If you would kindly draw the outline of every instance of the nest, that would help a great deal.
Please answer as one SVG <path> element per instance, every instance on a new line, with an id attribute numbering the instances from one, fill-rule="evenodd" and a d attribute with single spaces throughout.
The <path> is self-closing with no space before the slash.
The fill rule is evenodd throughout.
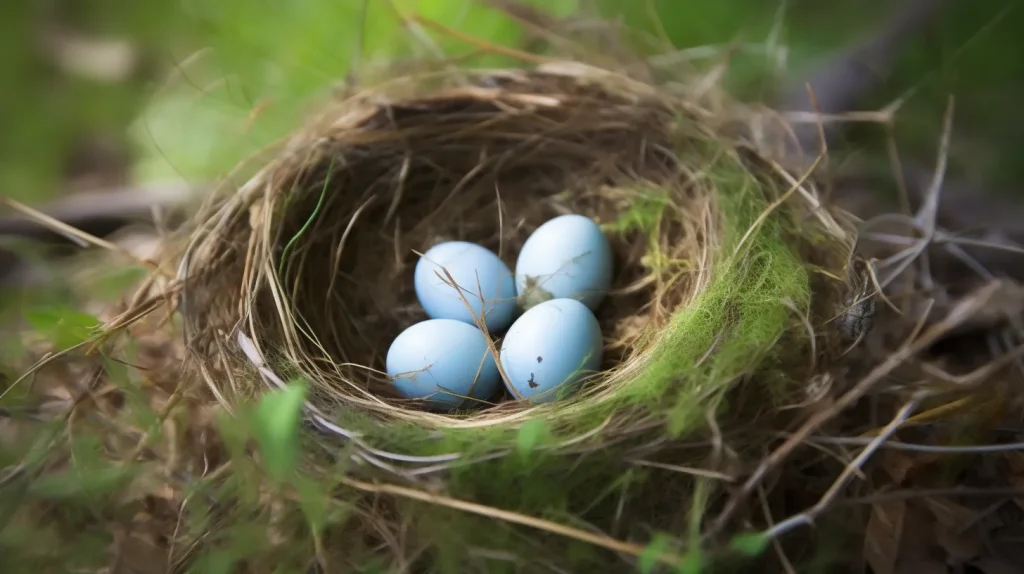
<path id="1" fill-rule="evenodd" d="M 444 475 L 453 493 L 533 515 L 558 504 L 596 524 L 607 525 L 616 511 L 581 500 L 617 481 L 641 452 L 650 465 L 679 456 L 668 436 L 703 433 L 728 399 L 735 421 L 777 416 L 767 405 L 805 400 L 808 386 L 857 337 L 850 325 L 852 229 L 845 219 L 822 204 L 812 187 L 759 154 L 741 133 L 692 101 L 620 74 L 568 62 L 544 64 L 534 69 L 450 73 L 393 84 L 333 104 L 285 142 L 242 186 L 230 187 L 202 212 L 179 271 L 187 286 L 181 299 L 187 345 L 214 395 L 230 408 L 292 378 L 309 381 L 307 416 L 322 432 L 353 445 L 365 469 L 415 482 Z M 459 413 L 433 413 L 395 395 L 383 371 L 387 347 L 403 328 L 426 318 L 416 303 L 412 275 L 419 254 L 441 240 L 468 240 L 492 249 L 508 263 L 530 233 L 549 218 L 566 213 L 581 213 L 601 223 L 615 251 L 616 273 L 611 294 L 597 312 L 605 339 L 604 368 L 567 399 L 540 405 L 510 399 Z M 662 504 L 672 490 L 651 482 L 633 493 L 650 516 L 672 521 Z M 547 462 L 507 466 L 509 452 L 545 451 Z M 541 498 L 522 485 L 539 480 L 550 484 Z M 417 522 L 427 538 L 440 536 L 422 516 Z M 455 553 L 475 530 L 471 528 L 450 542 Z"/>
<path id="2" fill-rule="evenodd" d="M 265 364 L 283 378 L 301 376 L 311 381 L 321 411 L 340 404 L 382 420 L 400 419 L 434 427 L 473 427 L 519 423 L 530 417 L 561 417 L 580 406 L 613 403 L 670 351 L 681 352 L 720 320 L 680 316 L 717 287 L 715 274 L 733 264 L 778 254 L 762 253 L 739 257 L 725 249 L 759 250 L 760 230 L 736 242 L 744 216 L 767 207 L 785 188 L 769 166 L 747 150 L 730 148 L 687 106 L 643 83 L 581 65 L 547 65 L 533 71 L 463 73 L 421 96 L 392 99 L 380 93 L 341 103 L 316 118 L 228 201 L 204 216 L 207 222 L 191 244 L 184 272 L 195 277 L 187 301 L 191 347 L 207 358 L 223 353 L 220 337 L 237 326 Z M 551 406 L 511 400 L 454 416 L 429 413 L 395 396 L 382 370 L 387 347 L 402 329 L 427 317 L 417 305 L 411 275 L 420 253 L 441 240 L 469 240 L 494 250 L 511 266 L 526 237 L 544 221 L 565 213 L 582 213 L 603 224 L 614 248 L 617 272 L 610 297 L 597 313 L 606 341 L 604 369 L 574 399 Z M 791 242 L 803 262 L 792 273 L 804 272 L 804 264 L 846 265 L 851 236 L 826 212 L 815 214 L 785 205 L 781 220 L 746 222 L 767 227 L 774 240 Z M 801 277 L 773 277 L 786 263 L 773 261 L 737 273 L 780 281 L 784 290 Z M 219 396 L 250 397 L 263 385 L 251 377 L 236 377 Z M 796 224 L 813 230 L 795 236 Z M 736 277 L 730 286 L 742 288 L 743 277 Z"/>
<path id="3" fill-rule="evenodd" d="M 219 567 L 249 571 L 584 572 L 655 571 L 657 562 L 687 571 L 774 571 L 767 552 L 760 564 L 730 562 L 738 554 L 756 555 L 772 545 L 783 571 L 804 571 L 842 547 L 837 562 L 860 565 L 859 545 L 874 571 L 942 562 L 919 536 L 934 515 L 936 545 L 991 526 L 989 496 L 1015 496 L 1013 444 L 960 447 L 964 436 L 1002 436 L 994 422 L 1019 410 L 1021 288 L 985 279 L 978 291 L 960 289 L 969 270 L 935 265 L 925 247 L 950 241 L 932 233 L 926 208 L 914 218 L 890 214 L 875 219 L 897 229 L 862 235 L 857 257 L 873 256 L 873 267 L 852 255 L 855 234 L 845 214 L 817 195 L 811 175 L 782 168 L 771 153 L 793 148 L 786 130 L 752 124 L 750 111 L 716 96 L 695 98 L 685 85 L 654 83 L 655 69 L 636 78 L 567 61 L 526 70 L 454 71 L 405 77 L 328 106 L 286 141 L 238 171 L 244 184 L 226 183 L 186 230 L 186 247 L 171 241 L 160 255 L 180 264 L 177 280 L 159 267 L 118 305 L 97 304 L 103 329 L 87 331 L 76 317 L 69 331 L 35 333 L 22 376 L 5 387 L 0 419 L 4 492 L 15 563 L 52 565 L 51 570 L 205 571 Z M 382 371 L 386 347 L 401 329 L 423 318 L 412 292 L 411 274 L 419 253 L 441 240 L 469 239 L 508 257 L 539 224 L 561 213 L 581 213 L 601 222 L 616 251 L 615 290 L 598 312 L 605 337 L 604 368 L 567 399 L 540 405 L 508 400 L 462 412 L 437 414 L 394 395 Z M 307 432 L 300 433 L 291 409 L 283 421 L 253 418 L 244 404 L 291 379 L 308 381 Z M 100 258 L 77 261 L 87 271 L 122 268 L 121 247 Z M 259 424 L 280 438 L 275 465 Z M 76 273 L 66 283 L 80 290 L 89 280 Z M 947 466 L 938 453 L 968 455 Z M 290 457 L 302 445 L 301 473 Z M 886 292 L 876 314 L 872 292 Z M 963 505 L 977 494 L 976 514 Z"/>

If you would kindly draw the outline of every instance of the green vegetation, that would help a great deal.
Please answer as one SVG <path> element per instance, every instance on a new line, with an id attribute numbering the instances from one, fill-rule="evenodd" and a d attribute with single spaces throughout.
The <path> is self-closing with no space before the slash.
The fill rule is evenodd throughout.
<path id="1" fill-rule="evenodd" d="M 224 174 L 240 158 L 283 134 L 306 109 L 302 102 L 350 76 L 353 62 L 381 62 L 393 57 L 462 53 L 468 48 L 451 37 L 432 45 L 421 41 L 425 31 L 401 28 L 396 13 L 417 14 L 496 43 L 515 43 L 521 31 L 478 1 L 400 0 L 367 3 L 300 0 L 284 4 L 229 1 L 215 3 L 159 1 L 127 8 L 115 3 L 61 5 L 54 13 L 28 2 L 12 8 L 3 25 L 4 91 L 0 105 L 5 131 L 0 137 L 3 167 L 0 185 L 7 195 L 33 202 L 49 197 L 61 186 L 62 162 L 71 145 L 90 133 L 116 133 L 129 123 L 136 123 L 137 175 L 146 180 L 181 176 L 193 182 Z M 1020 134 L 1015 93 L 1007 79 L 1021 75 L 1019 33 L 1024 16 L 1014 0 L 966 3 L 944 0 L 949 6 L 939 33 L 913 43 L 897 64 L 895 75 L 875 101 L 881 105 L 917 87 L 901 118 L 898 133 L 908 149 L 930 158 L 948 92 L 958 96 L 958 117 L 969 140 L 954 150 L 954 164 L 970 166 L 998 187 L 1019 184 L 1024 173 L 1012 154 Z M 606 16 L 619 18 L 683 48 L 741 43 L 756 47 L 774 36 L 786 47 L 785 62 L 779 62 L 779 51 L 740 50 L 730 62 L 732 90 L 756 98 L 771 95 L 772 85 L 764 76 L 777 76 L 780 63 L 797 72 L 869 32 L 895 5 L 884 0 L 830 2 L 827 6 L 801 0 L 696 2 L 599 0 L 596 4 Z M 59 72 L 36 39 L 39 33 L 59 26 L 86 34 L 125 39 L 138 47 L 139 71 L 124 81 L 111 83 Z M 584 4 L 576 0 L 536 3 L 565 14 Z M 134 119 L 146 107 L 144 120 Z"/>

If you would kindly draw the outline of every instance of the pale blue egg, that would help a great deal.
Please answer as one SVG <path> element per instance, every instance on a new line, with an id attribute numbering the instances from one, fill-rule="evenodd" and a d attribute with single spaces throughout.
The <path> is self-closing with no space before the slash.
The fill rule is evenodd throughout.
<path id="1" fill-rule="evenodd" d="M 514 397 L 538 403 L 556 400 L 564 386 L 572 386 L 583 377 L 599 369 L 603 354 L 602 335 L 599 324 L 591 311 L 581 302 L 570 299 L 553 299 L 536 305 L 521 315 L 505 335 L 499 355 L 502 367 L 507 378 L 505 383 Z"/>
<path id="2" fill-rule="evenodd" d="M 495 253 L 481 246 L 472 243 L 459 241 L 441 243 L 429 249 L 417 263 L 414 274 L 415 291 L 420 304 L 430 318 L 458 320 L 471 325 L 476 325 L 475 318 L 483 315 L 489 332 L 505 330 L 514 320 L 517 310 L 515 282 L 511 271 Z M 445 270 L 450 274 L 458 289 L 449 280 Z"/>
<path id="3" fill-rule="evenodd" d="M 607 294 L 613 280 L 613 254 L 608 240 L 595 222 L 581 215 L 563 215 L 547 221 L 529 236 L 519 254 L 515 271 L 516 288 L 523 308 L 528 309 L 541 302 L 552 299 L 567 298 L 582 301 L 590 310 L 595 310 Z"/>
<path id="4" fill-rule="evenodd" d="M 413 325 L 402 332 L 391 344 L 386 359 L 386 370 L 396 390 L 405 398 L 428 399 L 428 406 L 435 410 L 449 410 L 460 407 L 470 407 L 481 403 L 465 397 L 485 400 L 491 398 L 499 387 L 500 375 L 484 334 L 480 329 L 454 319 L 431 319 Z"/>

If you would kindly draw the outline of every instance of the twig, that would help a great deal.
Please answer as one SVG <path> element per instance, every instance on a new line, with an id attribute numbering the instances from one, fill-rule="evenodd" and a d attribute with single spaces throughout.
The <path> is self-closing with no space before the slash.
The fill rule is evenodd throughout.
<path id="1" fill-rule="evenodd" d="M 938 16 L 942 3 L 935 0 L 909 0 L 889 21 L 884 28 L 860 45 L 827 60 L 808 76 L 792 83 L 785 91 L 782 101 L 783 108 L 798 111 L 807 111 L 806 85 L 810 85 L 817 99 L 819 108 L 815 114 L 835 115 L 854 109 L 858 102 L 868 94 L 876 90 L 895 62 L 897 53 L 908 40 L 919 34 Z M 793 126 L 800 144 L 809 148 L 818 134 L 806 126 L 800 127 Z"/>
<path id="2" fill-rule="evenodd" d="M 815 521 L 832 503 L 854 474 L 859 472 L 863 465 L 898 428 L 903 425 L 924 397 L 924 393 L 920 393 L 905 404 L 891 421 L 878 436 L 871 440 L 854 460 L 849 463 L 840 475 L 814 506 L 805 511 L 779 523 L 765 531 L 765 536 L 772 540 L 801 525 L 812 525 Z"/>
<path id="3" fill-rule="evenodd" d="M 160 267 L 159 263 L 146 259 L 141 259 L 123 247 L 86 232 L 11 198 L 0 196 L 0 203 L 5 205 L 19 212 L 31 220 L 38 222 L 41 227 L 49 229 L 56 234 L 64 237 L 81 247 L 92 245 L 118 254 L 153 271 L 173 279 L 174 274 Z"/>
<path id="4" fill-rule="evenodd" d="M 917 239 L 913 245 L 880 262 L 879 267 L 896 266 L 887 276 L 879 281 L 881 286 L 886 287 L 899 276 L 915 261 L 925 255 L 925 250 L 933 243 L 937 228 L 938 207 L 947 165 L 951 137 L 954 105 L 954 98 L 950 96 L 943 122 L 943 131 L 932 181 L 922 203 L 914 217 L 908 222 L 913 228 L 921 233 L 921 237 Z M 872 225 L 891 220 L 904 220 L 905 216 L 894 215 L 887 217 L 879 217 L 866 223 L 865 229 Z M 924 277 L 925 282 L 931 283 L 931 277 Z"/>
<path id="5" fill-rule="evenodd" d="M 880 445 L 883 449 L 932 454 L 960 455 L 1001 453 L 1015 451 L 1024 451 L 1024 442 L 999 444 L 954 446 L 942 445 L 930 445 L 890 441 Z M 815 442 L 839 445 L 862 445 L 869 444 L 873 439 L 858 437 L 824 437 L 814 439 Z"/>
<path id="6" fill-rule="evenodd" d="M 611 551 L 639 557 L 646 551 L 645 547 L 599 534 L 514 512 L 414 489 L 391 484 L 370 483 L 347 478 L 341 478 L 343 484 L 361 491 L 383 494 L 388 494 L 432 504 L 521 525 L 591 544 Z M 659 554 L 657 560 L 662 563 L 674 566 L 682 564 L 682 557 L 664 552 Z"/>
<path id="7" fill-rule="evenodd" d="M 108 189 L 92 192 L 76 193 L 34 210 L 66 225 L 96 236 L 107 235 L 136 219 L 151 219 L 154 209 L 176 210 L 203 192 L 203 187 L 195 188 L 183 183 L 171 182 L 144 186 Z M 13 217 L 0 217 L 0 236 L 13 236 L 31 239 L 43 239 L 61 232 L 35 218 Z M 69 237 L 71 241 L 79 242 Z"/>
<path id="8" fill-rule="evenodd" d="M 656 462 L 639 459 L 634 459 L 626 461 L 637 466 L 642 466 L 659 469 L 717 480 L 728 482 L 736 482 L 736 477 L 727 474 L 706 469 L 670 464 Z"/>
<path id="9" fill-rule="evenodd" d="M 786 554 L 784 549 L 778 539 L 773 537 L 771 540 L 773 546 L 779 558 L 782 568 L 786 574 L 797 574 L 797 572 Z M 765 519 L 770 528 L 774 528 L 776 525 L 773 518 L 766 494 L 764 490 L 763 486 L 758 486 L 758 496 Z"/>
<path id="10" fill-rule="evenodd" d="M 462 453 L 456 453 L 427 456 L 416 456 L 393 453 L 374 448 L 365 443 L 358 433 L 345 429 L 331 422 L 324 413 L 309 403 L 304 405 L 313 423 L 321 429 L 338 435 L 352 442 L 364 451 L 359 455 L 372 464 L 380 465 L 381 463 L 369 460 L 373 455 L 399 462 L 420 463 L 428 464 L 449 462 L 462 458 Z M 252 340 L 239 329 L 236 333 L 236 342 L 243 353 L 269 386 L 283 389 L 286 385 L 284 380 L 266 366 L 266 364 Z M 387 467 L 398 474 L 404 474 L 401 470 Z"/>
<path id="11" fill-rule="evenodd" d="M 820 426 L 851 406 L 865 395 L 877 384 L 911 357 L 930 346 L 947 332 L 968 319 L 986 304 L 998 287 L 999 283 L 990 283 L 977 290 L 974 295 L 963 300 L 941 321 L 937 323 L 915 340 L 908 340 L 884 361 L 873 369 L 849 391 L 835 400 L 831 405 L 815 413 L 781 445 L 765 458 L 739 490 L 729 501 L 708 532 L 707 537 L 714 536 L 723 531 L 742 503 L 764 479 L 770 471 L 784 460 Z"/>
<path id="12" fill-rule="evenodd" d="M 804 185 L 804 183 L 808 180 L 824 157 L 824 154 L 819 154 L 799 179 L 792 183 L 790 188 L 764 209 L 746 231 L 734 249 L 733 256 L 740 254 L 744 244 L 749 238 L 764 222 L 772 213 Z"/>
<path id="13" fill-rule="evenodd" d="M 851 498 L 837 502 L 833 508 L 860 505 L 871 505 L 895 501 L 937 497 L 968 497 L 981 498 L 996 497 L 1000 498 L 1007 497 L 1019 497 L 1024 496 L 1024 488 L 1016 487 L 982 488 L 959 487 L 925 489 L 917 488 L 897 490 L 856 498 Z"/>
<path id="14" fill-rule="evenodd" d="M 407 17 L 407 20 L 428 27 L 474 46 L 482 51 L 507 56 L 525 62 L 536 64 L 552 63 L 555 59 L 533 54 L 491 43 L 447 26 L 434 20 L 420 16 Z"/>

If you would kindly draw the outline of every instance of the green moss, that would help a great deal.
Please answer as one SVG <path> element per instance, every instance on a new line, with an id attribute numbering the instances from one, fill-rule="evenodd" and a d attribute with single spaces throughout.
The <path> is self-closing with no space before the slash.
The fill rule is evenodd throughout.
<path id="1" fill-rule="evenodd" d="M 628 233 L 633 231 L 650 234 L 655 232 L 664 214 L 665 209 L 670 203 L 669 191 L 663 188 L 640 188 L 635 191 L 636 197 L 631 206 L 614 221 L 605 225 L 603 230 L 618 233 Z"/>

